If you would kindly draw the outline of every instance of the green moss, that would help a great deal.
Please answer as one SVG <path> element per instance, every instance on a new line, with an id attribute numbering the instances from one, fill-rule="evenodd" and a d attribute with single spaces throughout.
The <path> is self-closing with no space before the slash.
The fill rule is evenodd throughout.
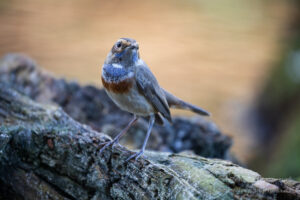
<path id="1" fill-rule="evenodd" d="M 242 182 L 248 184 L 252 184 L 260 178 L 259 174 L 253 171 L 243 168 L 242 168 L 227 161 L 218 160 L 218 164 L 215 164 L 208 169 L 220 179 L 230 185 L 235 183 L 237 181 Z"/>
<path id="2" fill-rule="evenodd" d="M 177 156 L 172 159 L 174 163 L 171 167 L 183 180 L 187 180 L 187 182 L 194 190 L 199 192 L 199 198 L 203 199 L 210 198 L 219 198 L 221 195 L 223 199 L 231 199 L 232 197 L 231 189 L 207 169 L 209 165 L 206 165 L 205 160 L 197 159 L 192 159 L 188 157 L 183 157 Z"/>

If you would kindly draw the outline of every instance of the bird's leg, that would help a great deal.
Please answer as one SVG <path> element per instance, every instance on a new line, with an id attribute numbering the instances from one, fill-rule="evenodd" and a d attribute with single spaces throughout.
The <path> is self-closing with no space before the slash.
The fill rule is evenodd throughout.
<path id="1" fill-rule="evenodd" d="M 134 117 L 124 129 L 112 140 L 108 142 L 100 149 L 100 153 L 102 153 L 104 149 L 105 149 L 109 146 L 111 145 L 118 144 L 119 142 L 119 140 L 121 137 L 122 136 L 128 131 L 131 126 L 135 124 L 138 119 L 138 118 L 135 114 Z"/>
<path id="2" fill-rule="evenodd" d="M 150 117 L 149 122 L 149 126 L 147 132 L 146 137 L 143 144 L 142 149 L 138 152 L 130 156 L 126 161 L 127 162 L 133 158 L 135 158 L 136 161 L 140 156 L 142 156 L 145 150 L 146 145 L 152 130 L 155 120 L 155 116 L 153 113 Z"/>

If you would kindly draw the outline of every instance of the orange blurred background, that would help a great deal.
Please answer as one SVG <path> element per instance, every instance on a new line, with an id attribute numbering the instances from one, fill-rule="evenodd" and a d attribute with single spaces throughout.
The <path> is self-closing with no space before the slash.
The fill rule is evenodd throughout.
<path id="1" fill-rule="evenodd" d="M 255 145 L 253 138 L 251 125 L 244 114 L 247 109 L 252 105 L 254 97 L 260 92 L 261 86 L 279 50 L 287 21 L 290 19 L 290 6 L 287 2 L 278 0 L 267 1 L 255 0 L 229 0 L 225 1 L 193 0 L 168 0 L 162 1 L 156 0 L 148 1 L 130 0 L 126 1 L 116 0 L 111 1 L 97 0 L 0 0 L 0 56 L 10 52 L 23 52 L 35 59 L 42 67 L 58 76 L 101 87 L 100 72 L 102 64 L 115 41 L 121 37 L 132 37 L 139 42 L 141 56 L 155 74 L 161 86 L 185 100 L 209 110 L 214 115 L 211 119 L 217 123 L 222 131 L 234 137 L 233 151 L 239 159 L 244 162 L 251 158 Z M 174 114 L 191 115 L 190 113 L 175 111 Z"/>

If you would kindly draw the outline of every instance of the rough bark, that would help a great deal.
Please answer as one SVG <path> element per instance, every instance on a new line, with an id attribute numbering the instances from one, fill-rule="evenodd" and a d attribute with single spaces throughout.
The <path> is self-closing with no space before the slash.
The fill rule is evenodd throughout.
<path id="1" fill-rule="evenodd" d="M 4 82 L 20 92 L 25 94 L 37 102 L 57 104 L 74 119 L 90 126 L 95 130 L 104 132 L 111 136 L 117 134 L 120 130 L 126 126 L 132 116 L 116 107 L 106 94 L 104 90 L 89 86 L 83 87 L 75 82 L 68 82 L 63 79 L 58 79 L 46 72 L 41 70 L 29 57 L 16 54 L 9 54 L 0 61 L 0 82 Z M 232 143 L 232 139 L 223 134 L 214 123 L 200 117 L 195 117 L 191 119 L 180 117 L 175 117 L 173 125 L 166 121 L 164 126 L 155 125 L 146 149 L 174 152 L 180 152 L 186 150 L 192 151 L 197 154 L 207 157 L 227 159 L 231 159 L 228 155 L 228 151 Z M 136 149 L 141 147 L 144 139 L 148 124 L 145 119 L 140 119 L 136 125 L 125 136 L 121 142 L 127 146 Z M 99 70 L 99 83 L 100 81 L 100 68 Z"/>
<path id="2" fill-rule="evenodd" d="M 107 148 L 102 154 L 98 153 L 102 143 L 107 141 L 109 137 L 75 121 L 58 106 L 40 104 L 21 94 L 6 84 L 0 82 L 0 165 L 1 199 L 8 199 L 132 199 L 276 199 L 300 199 L 300 183 L 290 180 L 265 179 L 255 172 L 241 167 L 228 161 L 204 158 L 196 155 L 150 152 L 146 153 L 147 158 L 143 158 L 138 161 L 124 162 L 132 152 L 122 147 Z"/>
<path id="3" fill-rule="evenodd" d="M 12 190 L 16 194 L 25 199 L 168 199 L 217 199 L 250 198 L 254 199 L 273 198 L 277 195 L 285 195 L 285 197 L 299 198 L 299 182 L 262 179 L 259 174 L 240 167 L 227 161 L 210 159 L 190 155 L 150 152 L 146 152 L 147 158 L 137 162 L 133 161 L 126 163 L 125 159 L 131 154 L 125 148 L 117 147 L 107 149 L 103 154 L 98 154 L 102 143 L 108 140 L 108 136 L 97 132 L 75 121 L 58 107 L 38 104 L 23 96 L 11 89 L 6 85 L 0 84 L 0 91 L 0 142 L 1 182 Z"/>

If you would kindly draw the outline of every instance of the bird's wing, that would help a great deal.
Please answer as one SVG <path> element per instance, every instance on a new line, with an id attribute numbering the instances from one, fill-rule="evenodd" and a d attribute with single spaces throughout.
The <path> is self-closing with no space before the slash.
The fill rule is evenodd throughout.
<path id="1" fill-rule="evenodd" d="M 144 64 L 142 65 L 137 66 L 136 71 L 136 81 L 139 92 L 145 96 L 149 103 L 151 103 L 154 108 L 160 113 L 169 121 L 171 122 L 171 116 L 168 104 L 165 95 L 163 91 L 160 87 L 156 79 L 148 67 Z"/>

